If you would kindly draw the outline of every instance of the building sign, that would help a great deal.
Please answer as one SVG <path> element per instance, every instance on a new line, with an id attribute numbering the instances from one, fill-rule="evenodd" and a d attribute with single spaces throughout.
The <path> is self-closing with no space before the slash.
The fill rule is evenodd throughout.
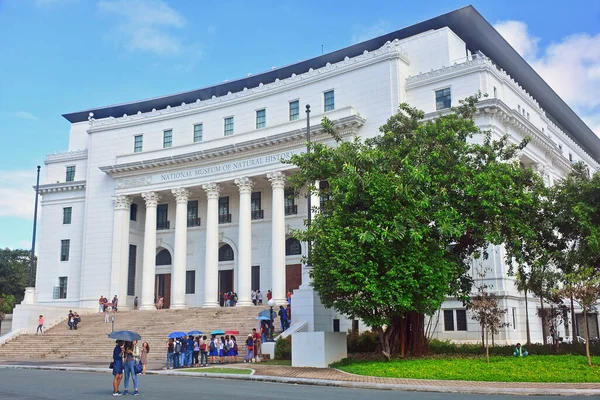
<path id="1" fill-rule="evenodd" d="M 293 154 L 299 153 L 300 149 L 296 151 L 289 151 L 273 154 L 265 155 L 249 159 L 229 162 L 222 164 L 179 171 L 169 172 L 147 176 L 117 179 L 117 188 L 124 188 L 155 184 L 166 182 L 173 182 L 186 179 L 203 177 L 238 171 L 242 171 L 246 169 L 272 164 L 277 164 L 284 160 L 289 160 Z"/>

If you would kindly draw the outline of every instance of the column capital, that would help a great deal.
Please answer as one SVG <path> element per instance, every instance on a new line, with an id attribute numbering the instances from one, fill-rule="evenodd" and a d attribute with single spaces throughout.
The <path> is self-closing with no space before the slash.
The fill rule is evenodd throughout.
<path id="1" fill-rule="evenodd" d="M 180 187 L 181 188 L 172 189 L 172 192 L 176 199 L 177 204 L 178 203 L 187 203 L 189 199 L 190 195 L 190 191 L 186 188 Z"/>
<path id="2" fill-rule="evenodd" d="M 269 173 L 268 172 L 267 177 L 270 181 L 273 188 L 284 188 L 285 186 L 286 175 L 281 171 L 274 171 L 276 172 Z"/>
<path id="3" fill-rule="evenodd" d="M 208 200 L 209 199 L 214 198 L 218 198 L 221 189 L 218 183 L 212 182 L 211 183 L 203 184 L 202 187 L 204 191 L 205 189 Z"/>
<path id="4" fill-rule="evenodd" d="M 147 208 L 148 207 L 156 207 L 161 198 L 162 197 L 155 192 L 150 191 L 152 192 L 145 192 L 141 194 L 142 198 L 145 200 Z"/>
<path id="5" fill-rule="evenodd" d="M 117 210 L 130 210 L 130 205 L 133 201 L 130 197 L 122 195 L 118 195 L 114 197 L 114 209 Z"/>
<path id="6" fill-rule="evenodd" d="M 238 186 L 240 194 L 244 194 L 251 193 L 254 183 L 251 178 L 247 177 L 241 177 L 243 178 L 238 178 L 234 180 L 234 183 Z"/>

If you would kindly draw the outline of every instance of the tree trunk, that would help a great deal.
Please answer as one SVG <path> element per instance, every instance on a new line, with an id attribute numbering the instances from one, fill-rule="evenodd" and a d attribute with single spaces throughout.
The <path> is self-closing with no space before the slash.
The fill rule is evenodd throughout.
<path id="1" fill-rule="evenodd" d="M 529 317 L 528 308 L 527 289 L 524 290 L 525 298 L 525 302 L 526 310 L 525 308 L 526 314 L 526 334 L 527 340 L 526 344 L 529 345 L 531 344 L 530 330 Z"/>
<path id="2" fill-rule="evenodd" d="M 487 334 L 485 335 L 487 340 L 486 341 L 485 347 L 486 353 L 486 360 L 489 365 L 489 335 Z"/>
<path id="3" fill-rule="evenodd" d="M 543 297 L 541 296 L 540 295 L 541 314 L 542 329 L 543 343 L 545 345 L 547 344 L 547 340 L 545 332 L 546 323 L 545 318 L 545 314 L 543 301 Z"/>
<path id="4" fill-rule="evenodd" d="M 388 338 L 387 330 L 391 329 L 389 327 L 384 330 L 382 327 L 378 327 L 374 329 L 379 332 L 380 340 L 380 348 L 382 353 L 386 358 L 389 361 L 391 357 L 390 346 Z"/>
<path id="5" fill-rule="evenodd" d="M 590 357 L 589 344 L 589 329 L 587 317 L 587 311 L 586 307 L 583 307 L 584 318 L 585 330 L 585 336 L 586 344 L 585 342 L 587 360 L 590 367 L 592 367 L 591 356 Z"/>
<path id="6" fill-rule="evenodd" d="M 570 297 L 571 307 L 572 327 L 572 332 L 573 344 L 577 339 L 577 326 L 575 313 L 574 308 L 574 300 L 572 294 Z"/>
<path id="7" fill-rule="evenodd" d="M 400 353 L 403 360 L 406 356 L 406 339 L 407 335 L 406 328 L 406 319 L 404 316 L 401 318 L 400 325 L 400 347 L 401 345 Z"/>

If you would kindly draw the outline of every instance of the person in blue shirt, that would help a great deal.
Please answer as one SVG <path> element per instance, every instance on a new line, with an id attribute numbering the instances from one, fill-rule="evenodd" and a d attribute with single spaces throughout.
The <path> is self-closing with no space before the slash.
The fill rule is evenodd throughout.
<path id="1" fill-rule="evenodd" d="M 190 367 L 192 363 L 192 359 L 194 348 L 194 337 L 189 335 L 186 341 L 185 358 L 185 366 Z"/>
<path id="2" fill-rule="evenodd" d="M 120 396 L 123 394 L 118 390 L 123 377 L 123 373 L 124 367 L 122 358 L 124 342 L 120 340 L 116 340 L 116 345 L 113 351 L 113 361 L 112 365 L 113 373 L 113 396 Z"/>

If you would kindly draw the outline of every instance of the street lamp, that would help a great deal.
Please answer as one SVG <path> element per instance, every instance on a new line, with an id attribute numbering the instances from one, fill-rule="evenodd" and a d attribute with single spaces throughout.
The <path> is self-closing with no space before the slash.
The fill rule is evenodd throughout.
<path id="1" fill-rule="evenodd" d="M 270 319 L 269 336 L 269 340 L 272 341 L 273 341 L 274 322 L 273 313 L 273 308 L 276 304 L 274 300 L 273 299 L 269 299 L 267 304 L 270 308 Z"/>
<path id="2" fill-rule="evenodd" d="M 307 121 L 306 138 L 307 155 L 310 155 L 310 145 L 311 141 L 310 134 L 310 104 L 306 104 L 306 119 Z M 308 188 L 307 193 L 307 228 L 310 229 L 311 225 L 312 214 L 311 195 L 310 188 Z M 307 250 L 307 262 L 306 267 L 308 270 L 311 266 L 311 242 L 312 241 L 308 240 L 307 245 L 308 245 Z"/>
<path id="3" fill-rule="evenodd" d="M 35 201 L 34 212 L 34 219 L 32 239 L 31 258 L 30 262 L 29 281 L 29 286 L 30 288 L 34 286 L 33 281 L 33 273 L 35 262 L 35 244 L 36 238 L 37 218 L 39 183 L 40 172 L 41 166 L 37 165 L 37 176 Z"/>

